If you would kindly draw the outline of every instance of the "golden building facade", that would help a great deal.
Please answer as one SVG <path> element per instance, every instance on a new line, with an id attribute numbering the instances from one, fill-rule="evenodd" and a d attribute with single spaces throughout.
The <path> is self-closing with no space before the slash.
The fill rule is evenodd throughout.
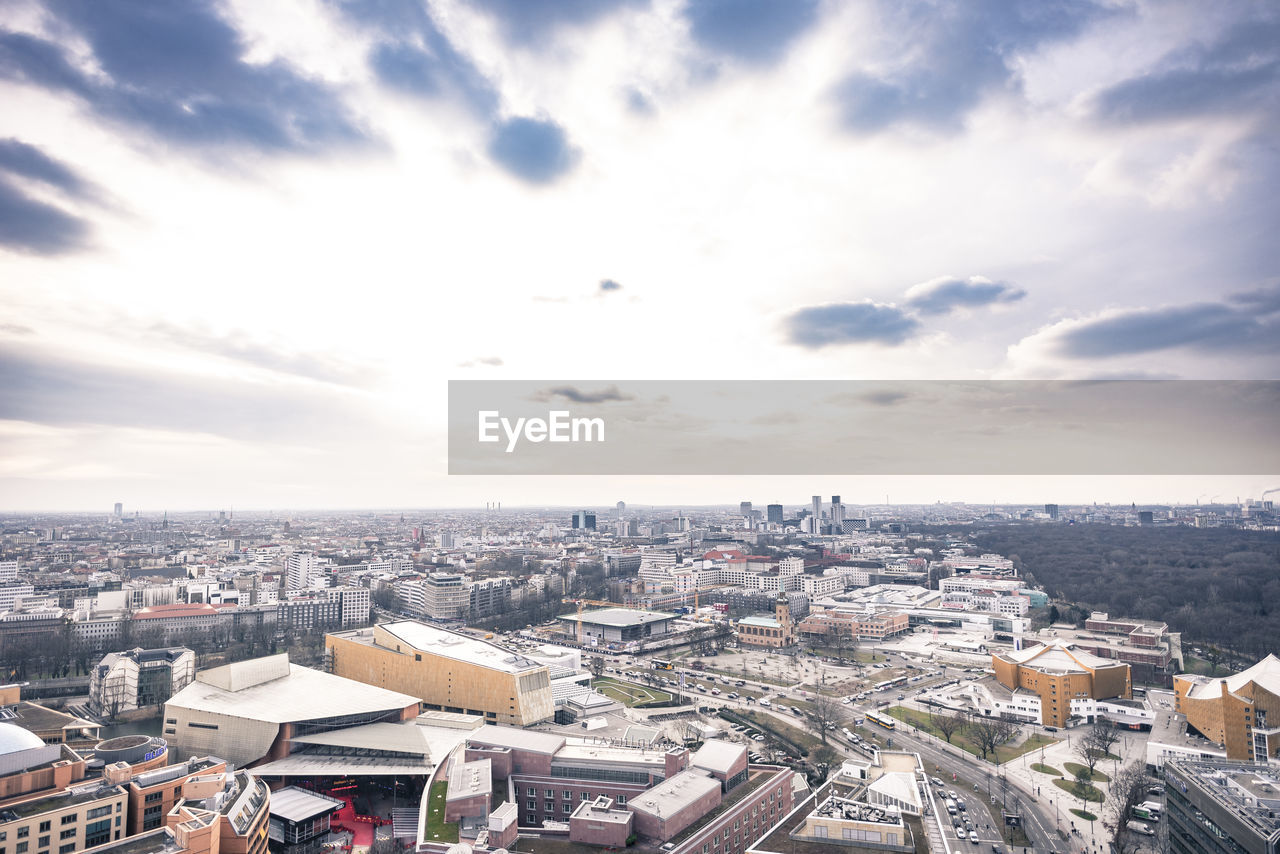
<path id="1" fill-rule="evenodd" d="M 354 631 L 327 634 L 326 645 L 333 674 L 418 697 L 428 709 L 482 715 L 487 722 L 519 726 L 527 726 L 553 717 L 554 710 L 548 666 L 516 653 L 477 639 L 415 621 L 402 621 Z"/>
<path id="2" fill-rule="evenodd" d="M 1071 716 L 1071 701 L 1077 699 L 1131 698 L 1132 687 L 1129 665 L 1103 659 L 1067 644 L 1055 643 L 1033 648 L 993 654 L 992 664 L 997 682 L 1012 690 L 1022 689 L 1039 695 L 1041 707 L 1041 721 L 1042 725 L 1064 727 Z"/>
<path id="3" fill-rule="evenodd" d="M 1239 674 L 1220 679 L 1188 674 L 1174 675 L 1176 710 L 1186 716 L 1187 722 L 1204 736 L 1225 748 L 1229 760 L 1266 762 L 1280 756 L 1280 659 L 1269 654 L 1265 659 Z"/>

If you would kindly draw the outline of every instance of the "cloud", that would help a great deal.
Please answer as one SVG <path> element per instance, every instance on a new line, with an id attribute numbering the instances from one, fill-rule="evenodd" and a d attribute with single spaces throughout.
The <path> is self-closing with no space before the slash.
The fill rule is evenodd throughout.
<path id="1" fill-rule="evenodd" d="M 488 147 L 488 153 L 495 163 L 514 176 L 530 184 L 548 184 L 568 173 L 575 166 L 580 154 L 570 143 L 564 129 L 554 121 L 520 117 L 501 122 L 494 127 Z"/>
<path id="2" fill-rule="evenodd" d="M 703 48 L 747 63 L 766 64 L 778 61 L 794 39 L 811 27 L 817 18 L 818 0 L 689 0 L 683 13 L 689 22 L 692 37 Z"/>
<path id="3" fill-rule="evenodd" d="M 1238 297 L 1229 302 L 1200 302 L 1169 306 L 1114 309 L 1083 317 L 1062 320 L 1041 329 L 1009 348 L 1011 362 L 1033 365 L 1057 359 L 1079 361 L 1138 355 L 1165 351 L 1182 350 L 1201 356 L 1271 356 L 1280 351 L 1280 301 L 1274 293 L 1260 291 Z"/>
<path id="4" fill-rule="evenodd" d="M 504 365 L 504 360 L 499 357 L 481 357 L 459 363 L 457 367 L 464 368 L 468 368 L 480 366 L 499 367 Z"/>
<path id="5" fill-rule="evenodd" d="M 19 336 L 23 336 L 34 335 L 36 330 L 31 327 L 22 324 L 10 323 L 0 323 L 0 333 Z"/>
<path id="6" fill-rule="evenodd" d="M 956 309 L 971 308 L 1020 300 L 1027 294 L 1024 290 L 1005 282 L 996 282 L 975 275 L 965 279 L 947 276 L 913 286 L 905 293 L 906 305 L 924 315 L 935 315 L 946 314 Z"/>
<path id="7" fill-rule="evenodd" d="M 0 139 L 0 170 L 40 182 L 77 198 L 93 198 L 96 194 L 94 187 L 69 167 L 47 155 L 39 148 L 12 138 Z"/>
<path id="8" fill-rule="evenodd" d="M 633 400 L 634 396 L 620 391 L 615 384 L 596 391 L 585 391 L 573 386 L 559 386 L 537 391 L 532 396 L 533 400 L 544 402 L 560 398 L 576 403 L 592 403 L 617 402 Z"/>
<path id="9" fill-rule="evenodd" d="M 75 96 L 97 115 L 170 142 L 196 149 L 253 149 L 270 152 L 316 152 L 337 145 L 367 144 L 369 138 L 330 86 L 308 78 L 281 60 L 255 64 L 245 61 L 246 46 L 240 34 L 218 15 L 212 2 L 135 3 L 100 0 L 65 0 L 45 5 L 50 30 L 67 42 L 82 42 L 92 54 L 92 62 L 101 73 L 89 74 L 72 65 L 65 50 L 53 41 L 10 31 L 0 32 L 0 76 Z"/>
<path id="10" fill-rule="evenodd" d="M 625 93 L 627 107 L 629 111 L 638 116 L 650 116 L 655 112 L 655 108 L 651 98 L 638 88 L 633 87 L 629 87 Z"/>
<path id="11" fill-rule="evenodd" d="M 31 198 L 7 180 L 0 178 L 0 245 L 19 252 L 43 255 L 63 254 L 85 248 L 89 242 L 90 227 L 86 221 L 50 204 Z"/>
<path id="12" fill-rule="evenodd" d="M 302 377 L 332 384 L 355 387 L 369 385 L 375 374 L 368 367 L 346 364 L 325 355 L 292 352 L 272 347 L 239 332 L 220 335 L 167 322 L 156 322 L 146 331 L 167 342 L 202 353 L 248 364 L 271 372 Z"/>
<path id="13" fill-rule="evenodd" d="M 219 435 L 251 442 L 288 441 L 320 437 L 339 440 L 371 428 L 365 406 L 333 390 L 229 380 L 76 361 L 29 349 L 0 346 L 0 375 L 5 377 L 6 394 L 0 396 L 0 419 L 58 426 L 99 425 Z"/>
<path id="14" fill-rule="evenodd" d="M 1268 18 L 1239 21 L 1209 43 L 1199 42 L 1190 47 L 1167 53 L 1147 72 L 1108 87 L 1096 95 L 1092 103 L 1094 116 L 1107 123 L 1147 123 L 1210 115 L 1225 115 L 1263 111 L 1273 115 L 1280 104 L 1280 17 L 1273 12 Z"/>
<path id="15" fill-rule="evenodd" d="M 803 308 L 788 316 L 783 322 L 789 342 L 802 347 L 816 349 L 831 345 L 854 343 L 869 343 L 885 345 L 899 345 L 915 335 L 920 326 L 920 322 L 896 306 L 865 301 L 857 303 L 834 303 Z"/>
<path id="16" fill-rule="evenodd" d="M 480 72 L 471 59 L 457 49 L 439 28 L 423 3 L 412 0 L 339 0 L 334 4 L 345 18 L 375 33 L 376 40 L 369 53 L 369 65 L 382 83 L 399 92 L 426 100 L 448 97 L 458 98 L 479 116 L 488 119 L 498 108 L 499 96 L 492 82 Z"/>
<path id="17" fill-rule="evenodd" d="M 605 294 L 622 290 L 622 285 L 616 281 L 611 279 L 604 279 L 599 282 L 599 294 Z"/>
<path id="18" fill-rule="evenodd" d="M 474 0 L 473 5 L 486 13 L 500 25 L 504 36 L 508 41 L 527 47 L 536 47 L 554 32 L 563 28 L 585 26 L 625 8 L 637 8 L 647 6 L 650 0 Z"/>
<path id="19" fill-rule="evenodd" d="M 884 31 L 902 34 L 901 41 L 890 45 L 879 68 L 852 71 L 832 91 L 843 125 L 852 132 L 873 133 L 904 123 L 949 130 L 960 127 L 966 115 L 988 94 L 1019 87 L 1016 57 L 1046 43 L 1071 37 L 1109 10 L 1089 0 L 1013 0 L 983 0 L 941 5 L 933 3 L 884 0 L 880 5 Z"/>

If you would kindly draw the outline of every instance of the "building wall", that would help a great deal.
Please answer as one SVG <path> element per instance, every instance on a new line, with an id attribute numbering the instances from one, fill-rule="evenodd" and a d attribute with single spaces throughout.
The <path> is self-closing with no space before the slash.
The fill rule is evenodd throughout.
<path id="1" fill-rule="evenodd" d="M 554 707 L 547 667 L 541 667 L 517 675 L 416 650 L 380 627 L 374 627 L 374 645 L 332 635 L 326 635 L 326 645 L 332 657 L 333 674 L 419 697 L 427 704 L 449 710 L 484 715 L 488 721 L 525 727 L 554 716 Z M 521 680 L 535 684 L 523 691 L 520 687 Z"/>
<path id="2" fill-rule="evenodd" d="M 1189 724 L 1210 740 L 1223 745 L 1229 759 L 1251 761 L 1255 759 L 1251 731 L 1261 718 L 1269 728 L 1280 725 L 1280 698 L 1253 682 L 1248 683 L 1235 695 L 1228 690 L 1226 680 L 1220 680 L 1220 695 L 1202 699 L 1192 699 L 1187 695 L 1196 683 L 1182 676 L 1174 676 L 1175 709 L 1186 716 Z"/>
<path id="3" fill-rule="evenodd" d="M 170 702 L 165 705 L 163 737 L 168 740 L 171 748 L 184 755 L 212 755 L 224 758 L 238 766 L 247 765 L 265 756 L 278 736 L 280 727 L 274 723 L 186 708 Z"/>
<path id="4" fill-rule="evenodd" d="M 646 812 L 632 810 L 635 814 L 634 828 L 637 834 L 665 842 L 675 836 L 720 805 L 723 795 L 719 788 L 714 788 L 672 814 L 660 817 Z"/>
<path id="5" fill-rule="evenodd" d="M 614 800 L 616 808 L 625 808 L 631 800 L 642 795 L 651 784 L 640 784 L 518 774 L 511 777 L 519 813 L 519 824 L 523 827 L 538 827 L 545 819 L 568 822 L 574 810 L 584 801 L 593 801 L 602 795 Z"/>
<path id="6" fill-rule="evenodd" d="M 39 804 L 40 810 L 0 824 L 0 835 L 7 839 L 6 850 L 16 850 L 25 842 L 31 852 L 47 851 L 51 854 L 69 854 L 73 851 L 81 851 L 88 847 L 85 842 L 91 842 L 94 846 L 125 837 L 124 814 L 128 796 L 121 786 L 107 788 L 99 797 L 71 805 L 63 805 L 67 799 L 55 796 L 24 802 L 20 801 L 8 808 L 26 813 L 22 803 Z"/>
<path id="7" fill-rule="evenodd" d="M 1041 724 L 1063 727 L 1071 715 L 1071 700 L 1079 698 L 1103 699 L 1114 697 L 1131 698 L 1131 686 L 1128 666 L 1124 664 L 1099 668 L 1081 673 L 1062 673 L 1044 672 L 1034 667 L 1034 661 L 1026 666 L 1005 660 L 998 655 L 992 655 L 992 664 L 997 680 L 1003 685 L 1011 689 L 1021 688 L 1035 693 L 1040 697 Z"/>
<path id="8" fill-rule="evenodd" d="M 83 760 L 60 759 L 50 766 L 19 772 L 0 778 L 0 804 L 23 798 L 37 792 L 47 791 L 58 791 L 85 778 L 85 764 Z M 68 748 L 60 748 L 65 752 Z"/>
<path id="9" fill-rule="evenodd" d="M 694 833 L 667 854 L 701 854 L 705 844 L 710 854 L 741 854 L 794 807 L 791 784 L 794 773 L 788 769 L 769 770 L 764 773 L 774 773 L 773 778 Z"/>

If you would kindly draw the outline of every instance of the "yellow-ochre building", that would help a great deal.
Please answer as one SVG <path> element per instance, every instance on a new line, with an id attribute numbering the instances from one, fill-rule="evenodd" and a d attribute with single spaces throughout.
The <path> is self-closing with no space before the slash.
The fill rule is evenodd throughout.
<path id="1" fill-rule="evenodd" d="M 527 726 L 554 717 L 554 708 L 548 667 L 527 657 L 485 641 L 411 620 L 376 625 L 371 628 L 327 634 L 325 643 L 333 674 L 420 698 L 427 709 L 482 715 L 488 723 Z"/>
<path id="2" fill-rule="evenodd" d="M 1280 659 L 1271 654 L 1243 672 L 1221 679 L 1189 674 L 1174 675 L 1176 710 L 1185 715 L 1188 723 L 1204 736 L 1225 748 L 1228 759 L 1259 762 L 1274 761 L 1280 754 Z"/>
<path id="3" fill-rule="evenodd" d="M 1079 699 L 1131 698 L 1131 678 L 1129 665 L 1102 658 L 1076 648 L 1072 645 L 1056 642 L 1047 645 L 992 654 L 992 664 L 997 681 L 1009 689 L 1029 691 L 1040 697 L 1041 723 L 1047 726 L 1065 726 L 1072 713 L 1071 701 Z"/>

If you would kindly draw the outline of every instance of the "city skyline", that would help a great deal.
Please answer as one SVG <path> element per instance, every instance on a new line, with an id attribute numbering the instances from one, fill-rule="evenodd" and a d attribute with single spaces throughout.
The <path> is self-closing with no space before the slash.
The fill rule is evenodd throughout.
<path id="1" fill-rule="evenodd" d="M 1275 379 L 1280 328 L 1280 276 L 1275 239 L 1280 15 L 1272 3 L 1106 2 L 944 4 L 799 0 L 612 0 L 600 3 L 410 2 L 192 3 L 174 7 L 22 0 L 0 11 L 0 291 L 7 313 L 0 327 L 0 509 L 87 510 L 121 501 L 151 508 L 475 505 L 501 490 L 514 503 L 731 498 L 753 481 L 781 494 L 806 495 L 810 479 L 532 477 L 508 482 L 446 475 L 446 381 L 456 379 L 1071 379 Z M 1192 502 L 1199 496 L 1257 497 L 1279 474 L 1212 478 L 833 478 L 821 491 L 868 498 Z"/>

